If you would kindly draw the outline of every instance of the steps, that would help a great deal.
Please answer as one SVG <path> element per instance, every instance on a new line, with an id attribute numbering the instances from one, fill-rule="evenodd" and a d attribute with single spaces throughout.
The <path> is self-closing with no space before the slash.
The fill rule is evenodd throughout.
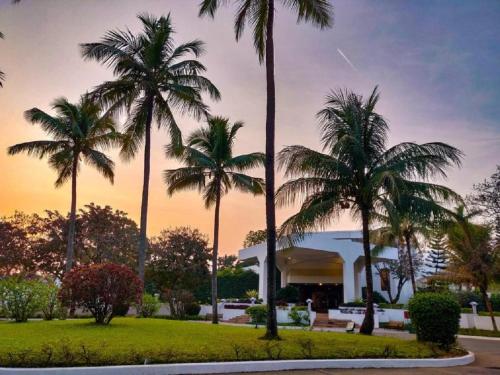
<path id="1" fill-rule="evenodd" d="M 316 318 L 313 325 L 313 328 L 336 328 L 345 329 L 347 325 L 350 321 L 348 320 L 333 319 L 329 319 L 327 313 L 316 313 Z"/>
<path id="2" fill-rule="evenodd" d="M 232 318 L 226 321 L 227 323 L 242 324 L 247 324 L 251 322 L 251 320 L 250 316 L 246 315 L 241 315 Z"/>

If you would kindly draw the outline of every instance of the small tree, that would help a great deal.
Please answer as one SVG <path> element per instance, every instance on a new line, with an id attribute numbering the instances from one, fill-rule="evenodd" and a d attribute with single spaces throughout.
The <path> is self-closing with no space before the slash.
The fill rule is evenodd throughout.
<path id="1" fill-rule="evenodd" d="M 245 237 L 243 244 L 243 247 L 247 248 L 258 244 L 266 242 L 267 238 L 267 232 L 264 228 L 263 230 L 250 230 Z"/>
<path id="2" fill-rule="evenodd" d="M 42 307 L 43 302 L 42 293 L 43 285 L 41 282 L 33 280 L 27 280 L 16 277 L 11 277 L 0 281 L 0 306 L 8 318 L 15 320 L 17 322 L 26 322 L 37 311 Z"/>
<path id="3" fill-rule="evenodd" d="M 116 307 L 134 303 L 139 303 L 142 296 L 143 286 L 141 281 L 129 267 L 123 265 L 109 264 L 98 264 L 94 265 L 81 266 L 72 270 L 64 277 L 59 297 L 62 303 L 68 306 L 71 305 L 89 310 L 95 319 L 96 324 L 109 324 L 113 317 Z"/>

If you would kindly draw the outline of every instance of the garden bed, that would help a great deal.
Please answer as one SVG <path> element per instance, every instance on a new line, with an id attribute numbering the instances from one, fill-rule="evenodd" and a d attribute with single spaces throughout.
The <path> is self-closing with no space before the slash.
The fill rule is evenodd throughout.
<path id="1" fill-rule="evenodd" d="M 109 326 L 94 325 L 91 320 L 41 321 L 32 321 L 25 323 L 0 322 L 0 367 L 40 367 L 126 365 L 151 363 L 225 362 L 230 361 L 306 359 L 402 358 L 428 358 L 447 357 L 463 355 L 465 352 L 459 349 L 446 353 L 431 345 L 387 337 L 376 337 L 328 332 L 314 332 L 298 330 L 282 330 L 280 333 L 282 340 L 276 341 L 261 340 L 265 330 L 243 327 L 234 327 L 223 325 L 216 326 L 205 323 L 174 321 L 157 319 L 115 318 Z"/>

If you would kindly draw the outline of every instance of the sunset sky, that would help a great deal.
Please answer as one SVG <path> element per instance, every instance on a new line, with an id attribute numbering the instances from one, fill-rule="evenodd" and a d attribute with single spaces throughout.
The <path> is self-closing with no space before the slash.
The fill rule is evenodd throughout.
<path id="1" fill-rule="evenodd" d="M 318 130 L 315 114 L 323 105 L 325 96 L 331 89 L 347 88 L 366 95 L 378 84 L 382 93 L 378 112 L 385 116 L 391 127 L 390 144 L 405 141 L 443 141 L 462 149 L 466 155 L 462 169 L 451 170 L 446 184 L 462 194 L 468 193 L 473 184 L 491 175 L 500 159 L 500 1 L 461 1 L 457 0 L 413 1 L 334 0 L 335 23 L 332 29 L 321 31 L 308 25 L 299 24 L 289 11 L 279 6 L 276 19 L 277 151 L 286 145 L 299 144 L 319 148 Z M 215 20 L 197 18 L 199 0 L 24 0 L 13 6 L 10 0 L 0 0 L 0 29 L 6 38 L 0 41 L 0 69 L 8 75 L 0 95 L 0 216 L 12 214 L 16 210 L 41 213 L 46 209 L 69 211 L 70 185 L 54 188 L 56 173 L 47 166 L 47 161 L 24 156 L 7 156 L 6 148 L 14 143 L 48 138 L 44 133 L 24 120 L 22 112 L 35 106 L 50 111 L 50 102 L 62 95 L 75 102 L 82 93 L 112 76 L 109 70 L 94 62 L 84 62 L 80 56 L 78 43 L 97 41 L 107 30 L 127 27 L 138 32 L 137 13 L 146 12 L 156 15 L 171 13 L 178 43 L 198 38 L 206 42 L 206 53 L 201 59 L 208 69 L 206 74 L 222 92 L 222 101 L 215 103 L 208 101 L 212 113 L 244 121 L 246 126 L 239 132 L 235 150 L 237 154 L 264 150 L 265 74 L 254 52 L 248 28 L 242 41 L 235 43 L 232 24 L 234 8 L 222 8 Z M 163 228 L 190 225 L 211 236 L 214 212 L 206 210 L 197 192 L 180 193 L 169 199 L 161 177 L 162 170 L 177 166 L 176 162 L 166 159 L 162 148 L 168 141 L 167 133 L 155 131 L 153 141 L 149 224 L 149 235 L 155 235 Z M 110 153 L 116 162 L 115 184 L 111 185 L 91 168 L 84 166 L 78 180 L 78 206 L 93 202 L 126 211 L 138 222 L 142 181 L 142 153 L 133 162 L 123 163 L 115 150 Z M 232 192 L 223 199 L 221 219 L 221 253 L 234 253 L 240 248 L 245 234 L 250 230 L 264 228 L 264 199 Z M 332 225 L 331 229 L 357 229 L 359 225 L 346 215 Z M 200 126 L 194 119 L 178 116 L 184 135 Z M 278 222 L 282 221 L 297 208 L 293 207 L 278 210 Z M 256 170 L 254 174 L 262 176 L 264 171 Z"/>

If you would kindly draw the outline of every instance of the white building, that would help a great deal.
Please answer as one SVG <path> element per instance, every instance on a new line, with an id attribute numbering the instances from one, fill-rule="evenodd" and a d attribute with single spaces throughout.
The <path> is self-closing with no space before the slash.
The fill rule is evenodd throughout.
<path id="1" fill-rule="evenodd" d="M 314 311 L 325 311 L 338 307 L 340 303 L 350 302 L 362 298 L 362 289 L 366 286 L 365 277 L 365 264 L 360 231 L 335 231 L 311 233 L 307 235 L 290 248 L 277 248 L 277 265 L 279 273 L 281 287 L 291 284 L 299 288 L 299 302 L 304 302 L 309 298 L 313 300 Z M 262 243 L 239 251 L 239 259 L 249 264 L 258 265 L 259 283 L 259 297 L 266 301 L 266 277 L 267 273 L 266 244 Z M 380 292 L 387 300 L 387 281 L 390 285 L 392 291 L 396 291 L 396 281 L 390 277 L 383 280 L 375 268 L 374 263 L 397 259 L 397 248 L 387 247 L 376 257 L 372 257 L 373 269 L 374 290 Z M 412 296 L 411 285 L 408 281 L 403 288 L 399 302 L 404 304 Z"/>

